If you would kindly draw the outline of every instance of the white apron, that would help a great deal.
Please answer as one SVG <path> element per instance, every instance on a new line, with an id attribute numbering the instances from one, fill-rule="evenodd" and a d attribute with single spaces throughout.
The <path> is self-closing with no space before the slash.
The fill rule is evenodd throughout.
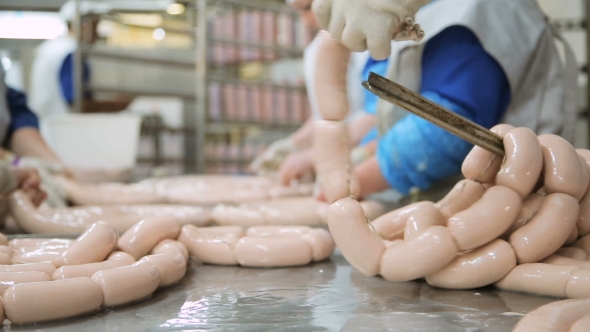
<path id="1" fill-rule="evenodd" d="M 43 42 L 36 50 L 36 54 L 32 66 L 31 71 L 29 91 L 29 106 L 38 116 L 42 120 L 43 118 L 53 114 L 64 114 L 70 112 L 70 108 L 63 96 L 61 85 L 59 77 L 61 67 L 66 57 L 71 53 L 75 51 L 77 43 L 73 37 L 67 35 L 58 37 L 54 39 Z"/>
<path id="2" fill-rule="evenodd" d="M 348 123 L 364 113 L 364 89 L 361 85 L 363 69 L 370 56 L 369 51 L 360 53 L 352 52 L 350 59 L 347 74 L 347 93 L 349 100 L 350 111 L 347 117 L 344 121 Z M 317 56 L 317 51 L 320 39 L 316 36 L 306 48 L 304 52 L 304 58 L 303 62 L 305 82 L 308 98 L 310 102 L 312 117 L 316 120 L 322 119 L 317 102 L 315 87 L 315 71 Z"/>
<path id="3" fill-rule="evenodd" d="M 455 25 L 461 25 L 470 29 L 478 38 L 484 49 L 500 64 L 508 78 L 512 97 L 507 110 L 500 122 L 530 128 L 538 134 L 551 133 L 559 135 L 573 143 L 577 109 L 576 96 L 577 65 L 572 51 L 557 30 L 549 25 L 538 6 L 534 0 L 439 0 L 424 7 L 417 13 L 416 20 L 426 33 L 424 38 L 419 44 L 411 41 L 393 42 L 387 77 L 415 92 L 419 92 L 420 87 L 422 54 L 427 41 L 446 28 Z M 377 107 L 379 131 L 381 135 L 391 128 L 398 120 L 409 113 L 402 108 L 380 99 Z M 433 186 L 430 190 L 414 195 L 415 200 L 429 199 L 436 200 L 444 196 L 461 176 L 459 173 L 456 177 L 446 179 Z M 400 194 L 396 192 L 389 195 L 381 194 L 399 199 Z"/>

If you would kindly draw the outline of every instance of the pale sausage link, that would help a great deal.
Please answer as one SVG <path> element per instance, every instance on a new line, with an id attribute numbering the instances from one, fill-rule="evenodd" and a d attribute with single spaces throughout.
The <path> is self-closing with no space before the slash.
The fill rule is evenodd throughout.
<path id="1" fill-rule="evenodd" d="M 534 132 L 527 128 L 520 127 L 511 130 L 504 136 L 503 140 L 506 153 L 503 163 L 495 178 L 495 184 L 508 187 L 517 192 L 522 198 L 526 198 L 533 190 L 539 179 L 543 166 L 543 153 L 539 141 Z"/>
<path id="2" fill-rule="evenodd" d="M 18 191 L 10 195 L 9 202 L 11 214 L 16 223 L 27 233 L 46 234 L 79 234 L 85 231 L 87 227 L 99 221 L 107 222 L 119 232 L 126 231 L 138 222 L 146 218 L 167 216 L 175 219 L 178 224 L 186 224 L 207 225 L 211 222 L 210 212 L 200 207 L 192 206 L 158 205 L 146 205 L 128 206 L 120 205 L 75 207 L 48 209 L 37 209 L 23 192 Z"/>
<path id="3" fill-rule="evenodd" d="M 465 159 L 462 165 L 461 171 L 465 178 L 477 181 L 483 183 L 493 183 L 500 168 L 503 162 L 503 158 L 480 147 L 474 146 Z M 500 124 L 491 128 L 491 131 L 497 134 L 503 138 L 510 130 L 514 129 L 513 126 L 505 124 Z"/>
<path id="4" fill-rule="evenodd" d="M 322 116 L 325 120 L 340 121 L 346 117 L 349 111 L 349 102 L 347 90 L 347 75 L 351 51 L 341 44 L 336 41 L 326 32 L 323 31 L 318 34 L 319 42 L 317 53 L 322 55 L 317 58 L 315 74 L 315 83 L 318 108 Z"/>
<path id="5" fill-rule="evenodd" d="M 120 250 L 128 253 L 133 256 L 136 260 L 147 254 L 161 241 L 165 239 L 174 239 L 178 237 L 180 231 L 180 227 L 174 218 L 168 217 L 157 217 L 143 220 L 138 223 L 125 232 L 117 241 L 117 246 Z"/>
<path id="6" fill-rule="evenodd" d="M 542 306 L 531 312 L 518 322 L 513 331 L 514 332 L 545 331 L 579 331 L 572 328 L 577 321 L 585 318 L 590 311 L 590 299 L 584 299 L 582 300 L 569 300 L 554 302 Z M 588 331 L 588 325 L 585 329 L 579 330 L 581 331 Z"/>
<path id="7" fill-rule="evenodd" d="M 174 177 L 150 179 L 131 184 L 113 183 L 87 184 L 61 178 L 57 179 L 71 201 L 76 205 L 84 206 L 127 205 L 158 205 L 162 204 L 213 205 L 222 203 L 235 204 L 292 196 L 307 196 L 311 194 L 313 187 L 309 184 L 300 184 L 296 186 L 284 187 L 279 183 L 268 178 L 255 176 L 209 175 L 186 175 Z M 203 211 L 204 219 L 208 213 Z"/>
<path id="8" fill-rule="evenodd" d="M 350 159 L 350 146 L 346 124 L 344 122 L 316 120 L 314 138 L 314 153 L 315 169 L 320 186 L 328 203 L 332 203 L 351 194 L 351 173 L 352 165 Z"/>
<path id="9" fill-rule="evenodd" d="M 557 193 L 549 195 L 545 198 L 539 211 L 527 224 L 520 228 L 510 235 L 509 241 L 515 250 L 519 263 L 530 263 L 537 262 L 547 257 L 556 251 L 565 243 L 575 226 L 578 215 L 579 206 L 576 200 L 572 197 L 565 194 Z"/>
<path id="10" fill-rule="evenodd" d="M 583 197 L 580 201 L 580 206 L 579 217 L 576 225 L 578 232 L 578 236 L 582 237 L 590 233 L 590 182 Z M 590 170 L 590 150 L 580 149 L 575 149 L 578 154 L 586 163 L 587 168 Z"/>
<path id="11" fill-rule="evenodd" d="M 581 318 L 575 321 L 576 322 L 570 326 L 569 332 L 582 332 L 589 331 L 590 329 L 590 313 L 588 313 Z M 590 312 L 590 310 L 586 311 Z"/>
<path id="12" fill-rule="evenodd" d="M 328 232 L 319 228 L 315 229 L 305 226 L 294 226 L 290 227 L 278 226 L 262 226 L 249 228 L 247 232 L 239 226 L 221 226 L 201 228 L 191 225 L 184 225 L 177 240 L 185 245 L 191 256 L 204 263 L 219 265 L 237 265 L 253 267 L 299 266 L 323 260 L 331 256 L 335 248 L 332 238 Z"/>
<path id="13" fill-rule="evenodd" d="M 321 209 L 327 207 L 327 203 L 318 201 L 312 197 L 285 198 L 258 203 L 248 203 L 235 206 L 220 204 L 213 209 L 212 214 L 214 221 L 221 225 L 255 226 L 264 225 L 315 225 L 324 224 L 325 220 L 321 215 Z"/>
<path id="14" fill-rule="evenodd" d="M 538 137 L 542 147 L 544 168 L 544 177 L 543 181 L 548 193 L 563 193 L 572 196 L 577 200 L 580 201 L 587 190 L 589 181 L 589 174 L 587 166 L 584 159 L 579 156 L 569 142 L 559 136 L 547 134 L 543 134 Z"/>
<path id="15" fill-rule="evenodd" d="M 513 224 L 517 217 L 521 207 L 521 200 L 518 194 L 514 191 L 506 187 L 500 186 L 494 186 L 486 190 L 483 197 L 467 209 L 456 214 L 448 219 L 447 226 L 457 243 L 460 250 L 467 250 L 476 248 L 492 241 L 504 233 Z"/>
<path id="16" fill-rule="evenodd" d="M 441 211 L 441 212 L 446 219 L 450 218 L 451 216 L 468 208 L 482 197 L 487 188 L 482 184 L 473 180 L 466 179 L 458 182 L 446 196 L 435 204 Z"/>
<path id="17" fill-rule="evenodd" d="M 221 204 L 215 207 L 212 212 L 213 220 L 220 225 L 252 226 L 271 225 L 282 225 L 286 226 L 301 225 L 306 225 L 310 226 L 327 224 L 327 212 L 330 204 L 319 201 L 313 197 L 298 197 L 296 198 L 286 198 L 257 203 L 248 203 L 235 206 L 231 205 Z M 370 219 L 376 218 L 383 214 L 385 207 L 381 202 L 366 200 L 361 202 L 364 211 Z"/>

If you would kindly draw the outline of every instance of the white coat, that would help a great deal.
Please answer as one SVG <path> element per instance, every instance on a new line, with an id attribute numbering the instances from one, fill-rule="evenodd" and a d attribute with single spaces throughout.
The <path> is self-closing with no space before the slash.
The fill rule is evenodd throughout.
<path id="1" fill-rule="evenodd" d="M 65 59 L 69 54 L 74 52 L 77 46 L 76 40 L 72 36 L 66 35 L 43 42 L 36 50 L 35 58 L 32 64 L 28 97 L 30 107 L 37 115 L 41 119 L 53 114 L 61 114 L 70 113 L 70 108 L 63 95 L 59 77 L 60 71 Z"/>

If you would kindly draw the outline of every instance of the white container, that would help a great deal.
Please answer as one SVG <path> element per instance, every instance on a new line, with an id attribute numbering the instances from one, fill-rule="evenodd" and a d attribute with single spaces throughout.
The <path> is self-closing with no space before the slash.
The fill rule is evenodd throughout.
<path id="1" fill-rule="evenodd" d="M 58 114 L 46 117 L 41 120 L 42 133 L 49 145 L 56 153 L 65 165 L 74 169 L 97 170 L 126 170 L 133 169 L 136 164 L 141 117 L 135 114 L 120 113 L 118 114 Z"/>

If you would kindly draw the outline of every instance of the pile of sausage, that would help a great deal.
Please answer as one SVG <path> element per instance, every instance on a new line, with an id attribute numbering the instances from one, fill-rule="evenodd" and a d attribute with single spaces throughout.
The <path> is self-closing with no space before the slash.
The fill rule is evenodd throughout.
<path id="1" fill-rule="evenodd" d="M 182 279 L 186 272 L 189 254 L 198 262 L 223 265 L 238 265 L 256 267 L 292 266 L 323 260 L 332 255 L 335 245 L 329 233 L 323 229 L 315 229 L 305 226 L 288 227 L 266 226 L 245 229 L 235 226 L 199 228 L 193 225 L 181 225 L 172 217 L 154 217 L 137 223 L 119 237 L 115 228 L 104 222 L 97 222 L 89 226 L 76 240 L 60 239 L 19 238 L 9 241 L 0 233 L 0 290 L 2 297 L 0 304 L 0 322 L 7 318 L 13 324 L 33 323 L 68 318 L 97 311 L 100 307 L 114 307 L 146 299 L 157 289 L 170 286 Z"/>
<path id="2" fill-rule="evenodd" d="M 506 156 L 502 158 L 475 146 L 463 163 L 462 172 L 466 179 L 458 183 L 445 198 L 438 202 L 419 202 L 388 213 L 370 222 L 355 197 L 359 187 L 351 173 L 350 150 L 344 119 L 348 111 L 346 84 L 346 66 L 351 52 L 324 33 L 318 52 L 328 55 L 318 60 L 316 75 L 318 104 L 323 120 L 317 122 L 314 140 L 316 152 L 316 172 L 325 196 L 330 204 L 327 219 L 332 236 L 345 257 L 356 269 L 367 275 L 379 275 L 390 281 L 404 281 L 424 278 L 431 285 L 442 288 L 461 289 L 474 288 L 492 284 L 501 289 L 553 296 L 579 299 L 540 308 L 521 320 L 515 331 L 566 331 L 575 324 L 588 332 L 590 317 L 582 317 L 590 312 L 590 262 L 586 261 L 590 250 L 590 150 L 576 150 L 565 140 L 558 136 L 545 134 L 538 137 L 530 129 L 501 125 L 491 129 L 503 138 Z"/>
<path id="3" fill-rule="evenodd" d="M 365 258 L 359 269 L 367 275 L 379 274 L 390 281 L 402 281 L 423 278 L 431 285 L 444 288 L 465 289 L 495 284 L 498 288 L 559 297 L 578 298 L 590 297 L 590 272 L 585 245 L 590 229 L 590 221 L 587 215 L 589 197 L 585 195 L 588 188 L 589 176 L 590 151 L 576 151 L 567 141 L 555 135 L 542 135 L 538 137 L 529 129 L 500 125 L 491 129 L 503 137 L 507 156 L 503 159 L 476 146 L 465 159 L 462 170 L 466 180 L 459 182 L 447 196 L 437 203 L 419 202 L 383 215 L 367 225 L 364 219 L 343 221 L 343 213 L 356 205 L 345 199 L 334 203 L 328 216 L 328 221 L 336 242 L 340 241 L 338 233 L 347 232 L 345 228 L 363 228 L 367 235 L 363 254 L 375 258 L 370 264 Z M 350 257 L 351 262 L 358 261 L 358 257 Z M 399 269 L 400 264 L 404 264 L 407 268 Z"/>

